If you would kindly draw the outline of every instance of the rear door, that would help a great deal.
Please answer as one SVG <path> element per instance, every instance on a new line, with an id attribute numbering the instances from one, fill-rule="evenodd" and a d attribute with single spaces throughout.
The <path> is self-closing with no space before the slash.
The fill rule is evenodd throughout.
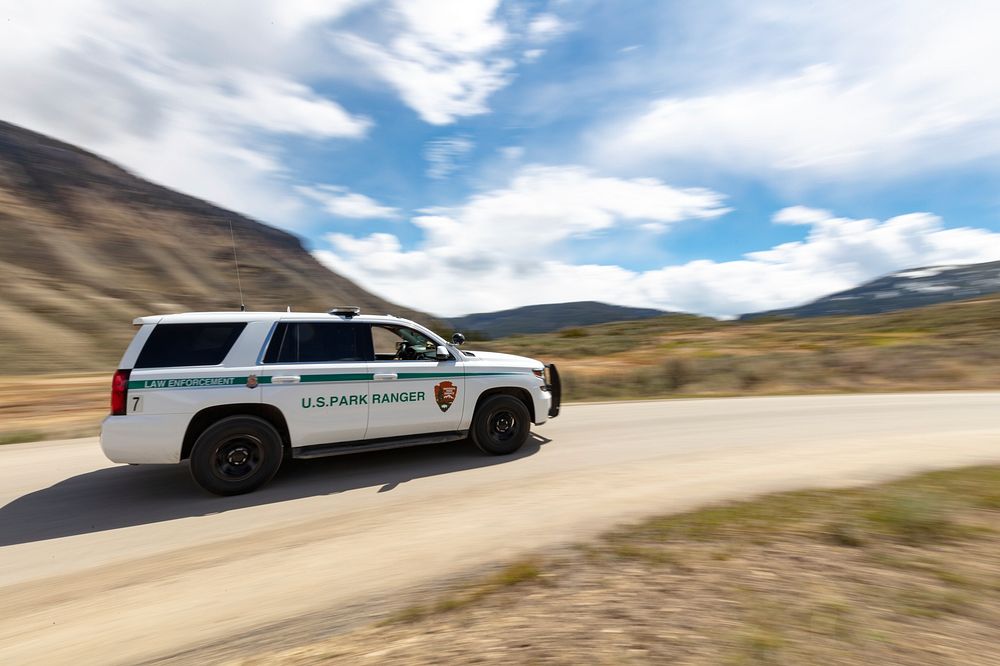
<path id="1" fill-rule="evenodd" d="M 409 327 L 392 324 L 371 324 L 370 334 L 376 359 L 370 365 L 372 376 L 370 391 L 371 406 L 366 439 L 456 431 L 461 421 L 465 397 L 465 379 L 463 365 L 455 359 L 439 360 L 435 358 L 436 344 L 422 333 Z"/>
<path id="2" fill-rule="evenodd" d="M 365 325 L 339 321 L 284 321 L 277 323 L 263 358 L 260 380 L 264 402 L 278 407 L 285 416 L 293 447 L 360 440 L 366 436 L 369 412 L 369 372 L 367 360 L 370 356 L 370 334 Z"/>

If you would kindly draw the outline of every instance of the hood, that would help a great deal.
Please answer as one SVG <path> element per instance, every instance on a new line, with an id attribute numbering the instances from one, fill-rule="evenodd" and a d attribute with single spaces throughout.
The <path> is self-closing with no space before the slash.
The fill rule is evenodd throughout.
<path id="1" fill-rule="evenodd" d="M 466 360 L 472 362 L 480 361 L 498 364 L 513 366 L 537 368 L 543 365 L 540 361 L 531 358 L 515 355 L 495 352 L 471 350 L 467 350 L 467 353 L 475 355 L 472 357 L 466 357 Z"/>

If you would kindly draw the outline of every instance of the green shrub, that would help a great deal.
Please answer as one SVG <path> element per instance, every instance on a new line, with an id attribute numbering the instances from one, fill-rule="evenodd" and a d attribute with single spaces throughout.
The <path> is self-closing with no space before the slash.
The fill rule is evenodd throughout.
<path id="1" fill-rule="evenodd" d="M 894 536 L 911 545 L 930 544 L 949 540 L 957 536 L 962 531 L 953 519 L 944 499 L 934 494 L 926 493 L 910 493 L 881 499 L 864 517 L 890 536 Z"/>
<path id="2" fill-rule="evenodd" d="M 559 337 L 572 339 L 575 338 L 580 338 L 587 337 L 588 333 L 585 329 L 581 328 L 568 328 L 562 330 L 558 332 Z"/>

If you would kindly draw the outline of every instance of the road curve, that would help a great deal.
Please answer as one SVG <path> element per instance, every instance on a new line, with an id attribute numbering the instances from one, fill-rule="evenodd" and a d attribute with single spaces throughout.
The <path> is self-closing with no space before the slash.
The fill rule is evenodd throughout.
<path id="1" fill-rule="evenodd" d="M 278 634 L 253 630 L 279 623 L 284 634 L 351 621 L 380 600 L 398 600 L 400 593 L 445 577 L 469 572 L 524 551 L 586 537 L 613 524 L 650 514 L 684 509 L 700 503 L 782 489 L 864 483 L 927 469 L 1000 461 L 1000 393 L 951 393 L 680 400 L 566 406 L 561 418 L 536 430 L 538 436 L 516 456 L 491 459 L 462 444 L 289 463 L 269 487 L 250 495 L 226 499 L 205 495 L 192 484 L 184 466 L 118 466 L 105 461 L 94 439 L 0 447 L 0 663 L 133 663 L 149 660 L 205 661 Z"/>

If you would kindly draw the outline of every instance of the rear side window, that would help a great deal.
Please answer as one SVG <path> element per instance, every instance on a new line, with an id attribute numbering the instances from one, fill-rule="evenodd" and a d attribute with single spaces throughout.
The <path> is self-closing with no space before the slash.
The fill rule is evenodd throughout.
<path id="1" fill-rule="evenodd" d="M 135 368 L 161 368 L 187 366 L 218 365 L 222 362 L 246 326 L 246 322 L 227 322 L 223 323 L 161 324 L 155 327 L 139 355 Z"/>
<path id="2" fill-rule="evenodd" d="M 343 323 L 303 322 L 282 322 L 277 325 L 264 358 L 264 363 L 316 363 L 346 361 L 367 361 L 371 355 L 371 344 L 366 325 Z"/>

